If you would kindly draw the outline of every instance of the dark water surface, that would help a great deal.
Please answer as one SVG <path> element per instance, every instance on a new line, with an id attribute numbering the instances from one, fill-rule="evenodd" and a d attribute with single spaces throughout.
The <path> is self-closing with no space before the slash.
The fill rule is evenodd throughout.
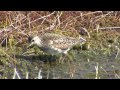
<path id="1" fill-rule="evenodd" d="M 84 50 L 83 51 L 71 50 L 70 52 L 72 53 L 74 57 L 72 59 L 74 60 L 67 60 L 70 58 L 64 58 L 66 59 L 62 62 L 55 61 L 48 63 L 50 62 L 43 62 L 46 56 L 45 57 L 39 56 L 34 56 L 34 55 L 30 58 L 29 56 L 27 59 L 26 55 L 24 59 L 18 60 L 22 61 L 20 60 L 24 61 L 17 65 L 17 66 L 19 73 L 21 73 L 22 78 L 25 78 L 26 74 L 24 73 L 23 75 L 23 72 L 29 72 L 29 78 L 36 78 L 38 77 L 38 73 L 41 69 L 41 71 L 40 75 L 45 79 L 93 79 L 97 78 L 104 79 L 118 79 L 120 75 L 120 57 L 119 53 L 117 54 L 117 50 L 114 50 L 114 52 L 109 52 L 111 53 L 104 51 L 106 50 L 94 50 L 90 51 Z M 117 57 L 115 56 L 117 55 Z"/>
<path id="2" fill-rule="evenodd" d="M 0 63 L 0 78 L 13 78 L 15 72 L 14 68 L 16 68 L 17 73 L 19 74 L 20 78 L 27 78 L 27 72 L 28 74 L 28 78 L 35 79 L 37 79 L 39 75 L 40 76 L 44 79 L 96 79 L 94 78 L 101 79 L 119 79 L 120 77 L 120 54 L 118 50 L 116 49 L 109 52 L 106 48 L 106 50 L 73 50 L 69 51 L 72 53 L 72 60 L 69 58 L 67 56 L 63 62 L 59 62 L 59 58 L 55 56 L 47 55 L 41 55 L 37 54 L 29 55 L 20 55 L 20 54 L 15 56 L 16 63 L 14 63 L 14 67 L 10 64 L 9 63 L 4 66 L 4 68 L 1 62 Z M 9 61 L 10 58 L 5 56 L 6 57 L 1 56 L 1 60 L 7 59 L 7 57 Z M 45 60 L 51 60 L 51 61 L 52 62 L 45 62 Z M 15 78 L 19 78 L 17 76 L 17 74 Z M 56 61 L 52 61 L 52 60 L 58 60 Z"/>

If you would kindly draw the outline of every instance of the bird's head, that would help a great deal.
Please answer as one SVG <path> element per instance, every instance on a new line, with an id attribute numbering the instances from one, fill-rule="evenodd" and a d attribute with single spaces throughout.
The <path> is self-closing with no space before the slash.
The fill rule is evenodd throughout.
<path id="1" fill-rule="evenodd" d="M 30 44 L 28 48 L 30 48 L 34 46 L 35 45 L 39 46 L 40 48 L 41 44 L 41 40 L 39 36 L 33 36 L 35 37 L 30 37 L 29 40 Z"/>

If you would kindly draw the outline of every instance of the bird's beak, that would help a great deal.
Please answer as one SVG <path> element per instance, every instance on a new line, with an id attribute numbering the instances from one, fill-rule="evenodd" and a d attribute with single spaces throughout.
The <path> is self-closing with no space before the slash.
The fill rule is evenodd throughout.
<path id="1" fill-rule="evenodd" d="M 32 48 L 34 44 L 32 42 L 27 48 L 27 49 Z"/>

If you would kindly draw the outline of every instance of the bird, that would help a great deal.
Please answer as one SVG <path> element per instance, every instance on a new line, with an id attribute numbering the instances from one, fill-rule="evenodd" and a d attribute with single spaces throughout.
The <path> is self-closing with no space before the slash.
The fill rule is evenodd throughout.
<path id="1" fill-rule="evenodd" d="M 43 52 L 48 53 L 54 55 L 58 54 L 62 54 L 66 55 L 67 54 L 69 50 L 71 50 L 72 47 L 76 45 L 86 41 L 86 39 L 82 38 L 83 37 L 77 38 L 70 37 L 63 35 L 61 35 L 53 33 L 46 33 L 44 34 L 39 36 L 37 35 L 38 36 L 33 36 L 31 40 L 30 41 L 30 45 L 27 47 L 29 48 L 33 47 L 35 45 L 39 47 Z"/>

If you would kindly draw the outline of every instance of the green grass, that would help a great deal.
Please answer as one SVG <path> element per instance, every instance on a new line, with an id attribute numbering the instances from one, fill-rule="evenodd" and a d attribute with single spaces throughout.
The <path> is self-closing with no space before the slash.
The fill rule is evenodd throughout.
<path id="1" fill-rule="evenodd" d="M 42 20 L 34 22 L 29 26 L 29 25 L 24 26 L 25 22 L 24 21 L 20 21 L 14 27 L 18 27 L 20 28 L 10 30 L 9 32 L 7 31 L 2 32 L 1 35 L 0 42 L 1 40 L 0 51 L 0 78 L 2 79 L 13 78 L 33 78 L 38 79 L 36 78 L 40 78 L 41 73 L 43 78 L 100 78 L 119 78 L 119 63 L 120 54 L 119 56 L 120 40 L 120 31 L 115 29 L 111 30 L 110 29 L 106 30 L 99 30 L 101 29 L 96 30 L 96 24 L 99 24 L 99 28 L 104 27 L 110 27 L 108 26 L 115 27 L 120 26 L 119 20 L 118 16 L 115 16 L 114 13 L 107 16 L 103 18 L 101 17 L 105 15 L 103 14 L 99 14 L 100 18 L 94 19 L 98 16 L 94 14 L 84 15 L 84 14 L 89 12 L 83 12 L 83 17 L 80 17 L 79 12 L 74 12 L 70 11 L 72 12 L 62 12 L 60 17 L 61 23 L 60 21 L 60 26 L 59 28 L 59 23 L 56 23 L 55 27 L 52 29 L 44 29 L 46 28 L 53 24 L 53 23 L 55 19 L 60 19 L 55 16 L 51 16 L 44 21 Z M 29 44 L 27 35 L 37 35 L 41 33 L 45 33 L 48 32 L 55 33 L 72 37 L 79 38 L 79 36 L 81 36 L 87 40 L 84 44 L 75 46 L 69 53 L 68 55 L 62 63 L 59 62 L 59 58 L 62 56 L 53 56 L 46 54 L 39 49 L 38 47 L 34 47 L 30 49 L 26 49 Z M 2 29 L 9 26 L 11 23 L 15 23 L 12 17 L 11 17 L 11 21 L 10 19 L 6 13 L 4 14 L 8 17 L 5 20 L 1 21 L 0 26 Z M 38 16 L 40 15 L 46 15 L 51 13 L 47 12 L 49 13 L 42 12 L 38 13 L 38 11 L 36 15 L 34 12 L 32 18 L 40 17 Z M 95 70 L 95 68 L 97 62 L 98 64 L 98 74 L 96 68 Z M 81 31 L 80 27 L 84 27 L 87 31 L 83 30 Z M 14 17 L 19 15 L 17 14 L 16 13 Z M 52 61 L 50 62 L 43 62 L 45 61 Z M 60 12 L 57 14 L 60 15 Z M 97 77 L 96 74 L 97 74 L 99 75 Z M 89 21 L 93 20 L 93 22 Z M 54 59 L 53 61 L 51 60 Z"/>

